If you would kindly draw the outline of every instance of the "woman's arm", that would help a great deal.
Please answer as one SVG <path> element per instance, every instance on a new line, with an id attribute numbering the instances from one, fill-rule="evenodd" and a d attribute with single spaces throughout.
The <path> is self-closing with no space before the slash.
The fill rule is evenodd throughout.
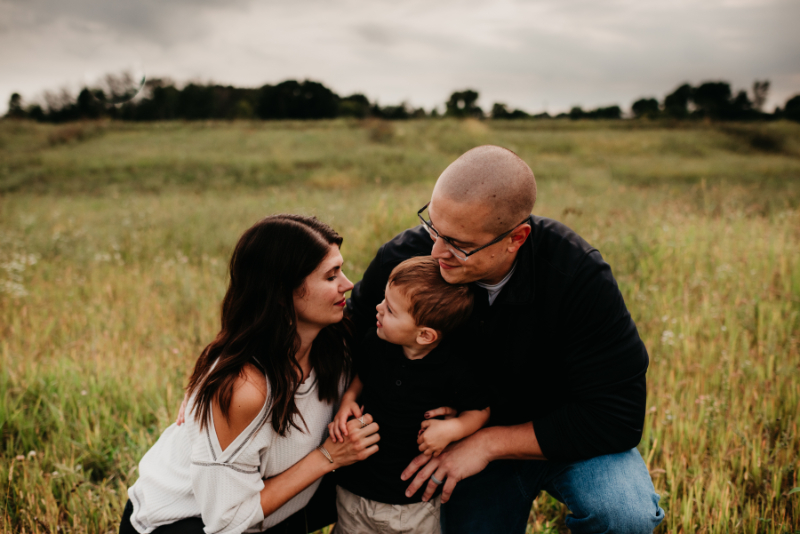
<path id="1" fill-rule="evenodd" d="M 323 444 L 333 460 L 332 464 L 319 450 L 313 451 L 283 473 L 262 481 L 259 470 L 242 464 L 229 463 L 224 456 L 216 457 L 214 462 L 198 462 L 194 470 L 193 487 L 206 526 L 213 529 L 218 527 L 240 532 L 254 525 L 279 508 L 326 473 L 368 457 L 378 450 L 378 425 L 372 422 L 371 416 L 365 414 L 363 429 L 360 421 L 353 419 L 348 426 L 348 435 L 342 443 L 333 443 L 330 438 Z M 212 402 L 212 413 L 217 439 L 224 453 L 234 441 L 261 413 L 267 398 L 266 384 L 263 374 L 251 366 L 246 366 L 243 373 L 235 382 L 227 419 L 223 415 L 217 402 Z M 226 491 L 221 493 L 219 488 L 223 478 Z"/>
<path id="2" fill-rule="evenodd" d="M 336 443 L 329 437 L 323 445 L 333 459 L 333 464 L 317 449 L 280 475 L 264 480 L 265 487 L 261 492 L 261 505 L 265 517 L 271 514 L 319 478 L 336 469 L 365 459 L 378 451 L 378 425 L 372 421 L 372 417 L 367 413 L 362 417 L 366 426 L 362 428 L 360 420 L 354 419 L 348 422 L 348 434 L 342 443 Z"/>

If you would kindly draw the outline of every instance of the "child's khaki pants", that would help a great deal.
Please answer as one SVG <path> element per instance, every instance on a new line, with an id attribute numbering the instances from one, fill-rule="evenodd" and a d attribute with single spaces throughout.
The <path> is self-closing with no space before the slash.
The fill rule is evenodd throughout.
<path id="1" fill-rule="evenodd" d="M 332 534 L 398 534 L 403 533 L 426 534 L 440 534 L 440 510 L 441 504 L 439 494 L 430 501 L 403 505 L 394 505 L 377 502 L 363 498 L 337 486 L 337 505 L 338 521 Z"/>

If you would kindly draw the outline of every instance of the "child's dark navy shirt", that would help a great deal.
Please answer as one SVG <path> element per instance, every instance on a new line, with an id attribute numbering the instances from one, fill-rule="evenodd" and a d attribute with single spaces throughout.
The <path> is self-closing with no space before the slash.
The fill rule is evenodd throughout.
<path id="1" fill-rule="evenodd" d="M 420 502 L 425 486 L 409 499 L 404 493 L 411 481 L 401 481 L 400 474 L 419 453 L 417 438 L 426 411 L 445 406 L 452 407 L 459 411 L 484 409 L 489 405 L 487 392 L 475 370 L 476 366 L 465 357 L 458 354 L 446 340 L 422 359 L 410 360 L 405 357 L 401 346 L 392 344 L 379 338 L 374 330 L 364 338 L 355 356 L 355 367 L 364 387 L 358 401 L 380 426 L 379 451 L 367 459 L 337 471 L 337 483 L 354 494 L 368 499 L 389 504 L 404 504 Z"/>

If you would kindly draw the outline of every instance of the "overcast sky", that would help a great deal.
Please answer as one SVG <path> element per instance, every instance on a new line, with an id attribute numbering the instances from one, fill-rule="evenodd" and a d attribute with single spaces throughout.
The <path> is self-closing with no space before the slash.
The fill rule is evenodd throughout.
<path id="1" fill-rule="evenodd" d="M 480 91 L 480 104 L 486 109 L 498 101 L 533 112 L 568 110 L 572 105 L 594 106 L 618 104 L 627 110 L 637 97 L 654 96 L 660 99 L 683 81 L 727 80 L 738 88 L 750 88 L 754 79 L 772 81 L 768 110 L 800 91 L 800 2 L 796 0 L 491 0 L 294 0 L 290 1 L 220 0 L 0 0 L 0 111 L 5 112 L 10 94 L 17 90 L 28 103 L 48 89 L 72 88 L 97 80 L 104 73 L 140 68 L 150 77 L 169 77 L 182 84 L 188 81 L 214 82 L 253 87 L 293 78 L 319 80 L 341 95 L 360 92 L 384 105 L 406 101 L 414 106 L 441 106 L 453 90 L 472 88 Z"/>

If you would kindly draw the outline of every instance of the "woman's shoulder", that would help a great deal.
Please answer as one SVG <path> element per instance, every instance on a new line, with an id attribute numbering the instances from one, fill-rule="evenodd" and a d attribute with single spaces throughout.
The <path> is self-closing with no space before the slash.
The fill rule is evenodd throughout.
<path id="1" fill-rule="evenodd" d="M 247 364 L 234 383 L 227 418 L 223 416 L 217 401 L 215 399 L 213 407 L 214 423 L 220 445 L 223 450 L 257 418 L 262 411 L 267 401 L 268 389 L 265 375 L 253 365 Z"/>
<path id="2" fill-rule="evenodd" d="M 266 401 L 268 394 L 268 384 L 264 372 L 260 370 L 253 364 L 247 363 L 244 367 L 234 384 L 233 398 L 238 399 L 244 405 L 250 408 L 257 406 L 257 410 L 260 411 Z"/>

